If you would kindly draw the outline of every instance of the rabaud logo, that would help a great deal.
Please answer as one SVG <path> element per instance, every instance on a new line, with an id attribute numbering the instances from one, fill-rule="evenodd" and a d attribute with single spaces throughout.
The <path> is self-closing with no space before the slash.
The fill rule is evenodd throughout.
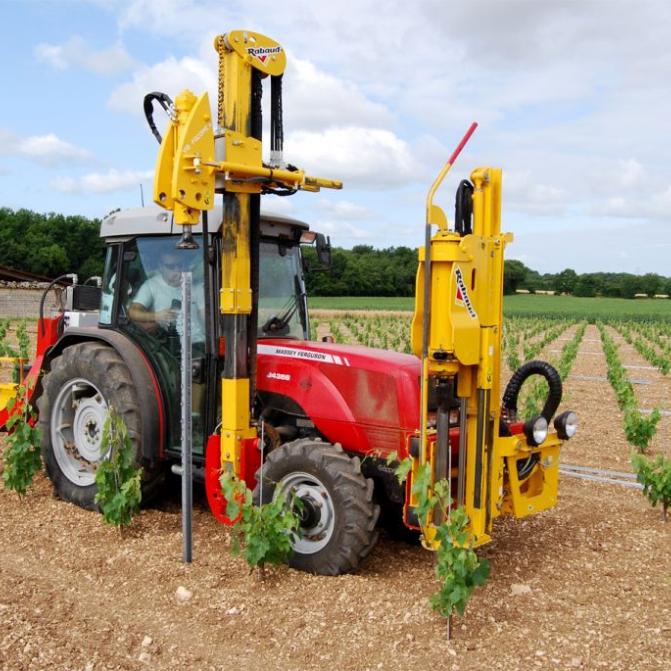
<path id="1" fill-rule="evenodd" d="M 476 318 L 477 314 L 471 302 L 463 276 L 461 269 L 455 265 L 456 288 L 455 295 L 455 302 L 457 305 L 466 307 L 468 313 L 471 318 Z"/>
<path id="2" fill-rule="evenodd" d="M 249 55 L 250 55 L 258 59 L 261 63 L 265 63 L 271 55 L 281 53 L 283 47 L 279 46 L 274 47 L 248 47 L 247 51 Z"/>

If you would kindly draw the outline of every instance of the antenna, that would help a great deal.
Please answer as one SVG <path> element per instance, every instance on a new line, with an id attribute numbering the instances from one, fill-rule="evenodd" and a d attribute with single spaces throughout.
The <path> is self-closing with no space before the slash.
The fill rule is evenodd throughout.
<path id="1" fill-rule="evenodd" d="M 144 202 L 143 185 L 142 183 L 139 184 L 140 190 L 141 201 L 141 205 L 144 209 L 145 204 Z"/>

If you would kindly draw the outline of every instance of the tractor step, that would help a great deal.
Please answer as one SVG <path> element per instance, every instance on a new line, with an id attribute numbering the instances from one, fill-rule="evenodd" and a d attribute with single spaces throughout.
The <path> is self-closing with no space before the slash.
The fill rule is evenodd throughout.
<path id="1" fill-rule="evenodd" d="M 194 481 L 201 483 L 205 481 L 205 468 L 201 466 L 192 465 L 192 476 Z M 180 477 L 182 476 L 182 472 L 183 470 L 181 465 L 176 463 L 171 466 L 171 472 L 176 475 Z"/>

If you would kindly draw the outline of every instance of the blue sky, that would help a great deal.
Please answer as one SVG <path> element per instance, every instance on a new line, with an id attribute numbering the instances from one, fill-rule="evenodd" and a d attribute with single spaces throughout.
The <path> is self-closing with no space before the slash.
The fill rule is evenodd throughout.
<path id="1" fill-rule="evenodd" d="M 148 198 L 158 147 L 142 116 L 142 96 L 152 89 L 175 95 L 185 86 L 216 99 L 216 55 L 211 43 L 215 35 L 237 28 L 253 29 L 277 39 L 289 53 L 284 87 L 285 158 L 314 174 L 344 180 L 344 191 L 265 198 L 263 208 L 307 220 L 316 229 L 329 233 L 335 245 L 422 245 L 425 196 L 433 178 L 473 119 L 481 124 L 453 170 L 438 199 L 452 218 L 455 185 L 478 165 L 496 165 L 504 171 L 503 228 L 516 234 L 507 254 L 544 273 L 563 270 L 653 272 L 671 276 L 671 132 L 671 88 L 671 4 L 660 1 L 595 1 L 473 0 L 469 3 L 344 0 L 337 3 L 246 1 L 126 0 L 2 1 L 3 106 L 0 115 L 0 206 L 100 217 L 113 208 L 139 205 L 141 182 Z"/>

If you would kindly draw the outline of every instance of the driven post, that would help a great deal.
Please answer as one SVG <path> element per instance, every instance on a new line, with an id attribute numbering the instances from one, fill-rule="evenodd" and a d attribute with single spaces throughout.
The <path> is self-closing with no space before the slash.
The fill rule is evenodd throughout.
<path id="1" fill-rule="evenodd" d="M 192 375 L 191 336 L 191 308 L 192 272 L 181 272 L 182 306 L 181 371 L 181 406 L 182 414 L 181 418 L 182 464 L 181 474 L 182 480 L 182 520 L 183 542 L 183 563 L 192 563 L 192 508 L 193 496 L 192 473 L 192 398 L 191 379 Z"/>

